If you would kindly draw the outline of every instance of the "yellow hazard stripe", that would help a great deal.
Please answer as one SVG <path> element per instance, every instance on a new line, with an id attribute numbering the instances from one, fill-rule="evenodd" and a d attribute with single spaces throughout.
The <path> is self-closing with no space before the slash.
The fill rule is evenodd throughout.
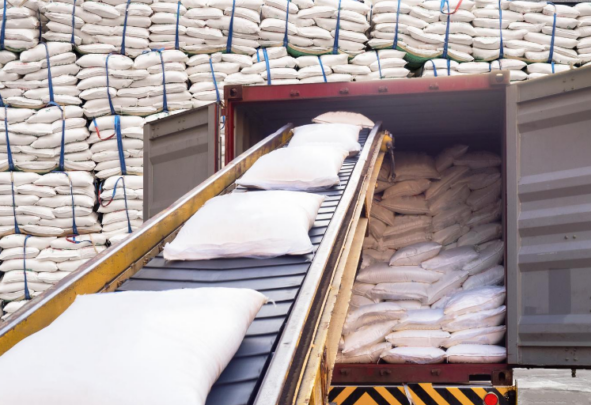
<path id="1" fill-rule="evenodd" d="M 422 389 L 439 405 L 450 405 L 448 401 L 447 401 L 433 388 L 432 384 L 419 384 Z"/>
<path id="2" fill-rule="evenodd" d="M 381 395 L 383 399 L 387 401 L 389 405 L 404 405 L 401 402 L 396 399 L 386 388 L 382 387 L 375 387 L 376 391 Z"/>

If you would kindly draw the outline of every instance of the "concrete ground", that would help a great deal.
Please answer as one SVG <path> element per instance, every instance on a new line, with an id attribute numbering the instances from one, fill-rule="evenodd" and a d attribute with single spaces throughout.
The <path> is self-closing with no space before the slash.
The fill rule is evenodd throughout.
<path id="1" fill-rule="evenodd" d="M 591 370 L 577 370 L 576 377 L 572 378 L 570 370 L 541 369 L 515 369 L 514 374 L 517 381 L 518 393 L 518 405 L 591 405 Z"/>

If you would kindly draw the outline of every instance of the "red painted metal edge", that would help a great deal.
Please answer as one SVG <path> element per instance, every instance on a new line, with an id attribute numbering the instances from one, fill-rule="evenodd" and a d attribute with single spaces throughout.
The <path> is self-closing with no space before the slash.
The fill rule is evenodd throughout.
<path id="1" fill-rule="evenodd" d="M 402 364 L 335 364 L 332 381 L 332 385 L 345 384 L 353 385 L 378 384 L 419 383 L 464 384 L 476 381 L 491 381 L 496 385 L 512 385 L 512 370 L 508 364 L 442 364 L 424 365 Z"/>
<path id="2" fill-rule="evenodd" d="M 475 91 L 485 91 L 509 84 L 509 71 L 499 71 L 495 73 L 449 77 L 433 77 L 385 80 L 361 82 L 323 83 L 288 85 L 254 86 L 228 85 L 224 87 L 224 95 L 227 117 L 226 115 L 225 154 L 227 163 L 234 158 L 234 103 L 296 100 L 315 99 L 323 99 L 370 96 L 452 92 Z"/>

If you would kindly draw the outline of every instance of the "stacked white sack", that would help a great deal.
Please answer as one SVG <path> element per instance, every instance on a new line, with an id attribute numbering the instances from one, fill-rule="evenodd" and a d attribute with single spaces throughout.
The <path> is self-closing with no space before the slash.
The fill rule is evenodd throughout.
<path id="1" fill-rule="evenodd" d="M 354 81 L 361 81 L 376 80 L 398 78 L 404 78 L 408 76 L 410 72 L 406 67 L 407 61 L 404 60 L 405 52 L 392 49 L 384 49 L 365 52 L 356 56 L 350 61 L 349 70 L 354 76 Z"/>
<path id="2" fill-rule="evenodd" d="M 130 231 L 134 231 L 142 225 L 143 221 L 143 176 L 113 176 L 105 180 L 101 187 L 99 213 L 103 213 L 102 222 L 102 233 L 112 245 L 118 243 L 129 235 Z"/>
<path id="3" fill-rule="evenodd" d="M 0 175 L 0 236 L 4 236 L 16 233 L 15 218 L 20 232 L 25 232 L 24 226 L 37 226 L 43 217 L 51 218 L 55 217 L 51 209 L 37 208 L 35 206 L 41 198 L 55 196 L 56 194 L 55 189 L 48 187 L 38 187 L 34 183 L 42 177 L 39 174 L 22 172 L 1 172 Z"/>
<path id="4" fill-rule="evenodd" d="M 6 1 L 0 4 L 0 11 L 3 24 L 3 43 L 0 43 L 0 49 L 5 49 L 16 52 L 20 52 L 35 47 L 39 42 L 39 36 L 38 3 L 34 1 L 16 2 L 10 2 Z"/>
<path id="5" fill-rule="evenodd" d="M 84 10 L 82 6 L 83 0 L 74 1 L 59 0 L 57 1 L 39 1 L 39 7 L 42 18 L 41 22 L 44 32 L 42 36 L 45 42 L 64 42 L 73 44 L 77 46 L 83 46 L 96 43 L 96 39 L 82 30 L 84 24 L 96 24 L 100 22 L 102 18 L 96 14 L 90 13 Z"/>
<path id="6" fill-rule="evenodd" d="M 459 64 L 453 60 L 435 59 L 434 60 L 426 62 L 422 73 L 422 77 L 446 76 L 451 76 L 484 73 L 488 73 L 499 70 L 507 70 L 510 74 L 510 81 L 520 81 L 528 79 L 528 75 L 522 70 L 528 65 L 524 62 L 516 59 L 501 59 L 490 62 L 468 62 Z"/>
<path id="7" fill-rule="evenodd" d="M 425 58 L 439 58 L 444 52 L 445 42 L 445 35 L 448 17 L 439 11 L 440 3 L 436 1 L 430 0 L 424 2 L 408 1 L 400 3 L 400 10 L 396 1 L 386 1 L 375 4 L 373 8 L 372 19 L 373 26 L 371 34 L 372 38 L 369 42 L 369 46 L 375 49 L 384 49 L 396 47 L 402 48 L 414 57 Z M 473 60 L 470 47 L 472 40 L 470 36 L 473 32 L 467 27 L 474 17 L 470 11 L 474 2 L 462 2 L 459 10 L 454 14 L 450 16 L 450 34 L 448 40 L 447 55 L 457 60 L 468 62 Z M 458 2 L 450 2 L 450 8 L 455 8 Z"/>
<path id="8" fill-rule="evenodd" d="M 223 89 L 227 77 L 231 76 L 235 77 L 235 84 L 257 84 L 263 80 L 256 75 L 247 76 L 242 82 L 240 71 L 241 67 L 249 67 L 253 65 L 250 56 L 234 54 L 223 54 L 219 52 L 211 55 L 197 55 L 191 56 L 187 62 L 187 74 L 191 84 L 189 91 L 192 95 L 192 102 L 194 108 L 213 102 L 221 102 L 224 96 Z"/>
<path id="9" fill-rule="evenodd" d="M 578 42 L 577 47 L 578 59 L 580 59 L 582 63 L 587 63 L 591 62 L 591 3 L 580 3 L 573 6 L 579 13 L 577 30 L 575 30 L 578 35 Z"/>
<path id="10" fill-rule="evenodd" d="M 5 301 L 4 310 L 6 314 L 1 319 L 6 319 L 26 303 L 25 298 L 30 299 L 51 287 L 51 283 L 43 281 L 47 275 L 58 270 L 55 263 L 46 263 L 37 259 L 40 252 L 50 246 L 55 237 L 29 237 L 23 234 L 6 235 L 0 239 L 0 247 L 2 251 L 0 255 L 0 300 Z M 25 302 L 20 303 L 21 299 Z"/>
<path id="11" fill-rule="evenodd" d="M 0 70 L 0 95 L 3 101 L 10 97 L 16 97 L 21 96 L 25 91 L 15 86 L 11 87 L 6 86 L 6 82 L 9 81 L 18 80 L 21 76 L 17 73 L 6 73 L 2 70 Z M 10 51 L 4 50 L 0 50 L 0 67 L 3 67 L 10 62 L 18 60 L 18 54 Z"/>
<path id="12" fill-rule="evenodd" d="M 187 44 L 191 43 L 192 38 L 186 35 L 187 29 L 184 16 L 188 10 L 179 1 L 175 0 L 173 1 L 160 1 L 152 2 L 149 6 L 150 10 L 146 11 L 145 15 L 150 17 L 151 23 L 149 30 L 150 49 L 181 49 Z M 198 40 L 195 44 L 201 44 Z"/>
<path id="13" fill-rule="evenodd" d="M 54 101 L 63 105 L 80 105 L 81 101 L 78 97 L 78 91 L 75 86 L 77 81 L 76 76 L 80 68 L 74 63 L 76 58 L 71 45 L 66 43 L 50 43 L 46 44 L 40 44 L 20 54 L 19 59 L 6 63 L 2 70 L 3 83 L 5 87 L 14 91 L 14 95 L 5 98 L 6 104 L 14 107 L 39 109 L 44 106 L 50 101 L 48 72 L 51 72 L 51 82 L 53 89 Z M 50 64 L 49 70 L 47 64 L 48 55 Z"/>
<path id="14" fill-rule="evenodd" d="M 345 82 L 353 81 L 354 77 L 352 73 L 356 67 L 348 64 L 348 56 L 345 54 L 338 54 L 334 55 L 310 56 L 300 56 L 295 60 L 298 70 L 297 74 L 298 78 L 301 83 Z M 362 68 L 357 69 L 364 72 Z"/>
<path id="15" fill-rule="evenodd" d="M 15 134 L 10 137 L 11 147 L 14 154 L 14 142 L 24 143 L 28 140 L 33 140 L 29 145 L 21 144 L 18 148 L 25 161 L 14 163 L 17 169 L 42 173 L 57 169 L 77 171 L 92 171 L 95 165 L 91 158 L 88 139 L 89 135 L 82 108 L 78 106 L 57 106 L 51 105 L 36 111 L 24 123 L 9 125 L 9 134 Z M 60 168 L 60 158 L 63 153 L 63 167 Z"/>
<path id="16" fill-rule="evenodd" d="M 150 17 L 153 13 L 152 0 L 143 0 L 139 2 L 122 2 L 118 0 L 103 0 L 99 1 L 87 1 L 81 5 L 83 12 L 80 16 L 82 39 L 83 45 L 78 47 L 81 53 L 97 53 L 106 54 L 114 52 L 121 53 L 134 57 L 150 49 L 150 27 L 152 23 Z M 176 4 L 170 4 L 170 8 L 176 9 Z"/>
<path id="17" fill-rule="evenodd" d="M 91 144 L 90 151 L 92 155 L 92 160 L 96 163 L 95 174 L 98 179 L 102 180 L 122 174 L 124 165 L 126 174 L 139 175 L 143 174 L 143 132 L 144 118 L 135 116 L 119 116 L 121 144 L 122 150 L 119 149 L 119 141 L 115 126 L 116 116 L 107 115 L 93 119 L 89 125 L 89 129 L 91 134 L 88 141 Z M 123 156 L 123 162 L 120 160 Z"/>
<path id="18" fill-rule="evenodd" d="M 220 52 L 253 55 L 259 47 L 259 28 L 261 8 L 263 4 L 263 0 L 238 0 L 234 2 L 230 0 L 182 0 L 182 4 L 187 11 L 181 16 L 182 23 L 186 28 L 186 41 L 182 49 L 191 54 L 209 54 Z"/>

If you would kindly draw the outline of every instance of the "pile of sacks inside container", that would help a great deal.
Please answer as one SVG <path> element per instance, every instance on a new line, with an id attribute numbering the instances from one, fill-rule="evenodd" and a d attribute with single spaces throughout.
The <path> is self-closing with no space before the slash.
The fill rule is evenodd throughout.
<path id="1" fill-rule="evenodd" d="M 479 362 L 499 362 L 505 359 L 506 349 L 501 346 L 506 329 L 504 325 L 505 316 L 504 259 L 503 227 L 500 222 L 502 214 L 500 156 L 489 152 L 469 152 L 466 146 L 456 145 L 441 152 L 435 159 L 425 154 L 400 152 L 396 154 L 394 173 L 387 161 L 382 167 L 376 193 L 381 194 L 381 201 L 374 201 L 371 209 L 370 234 L 365 241 L 361 268 L 355 281 L 338 361 L 345 363 L 374 363 L 380 359 L 392 363 Z"/>

